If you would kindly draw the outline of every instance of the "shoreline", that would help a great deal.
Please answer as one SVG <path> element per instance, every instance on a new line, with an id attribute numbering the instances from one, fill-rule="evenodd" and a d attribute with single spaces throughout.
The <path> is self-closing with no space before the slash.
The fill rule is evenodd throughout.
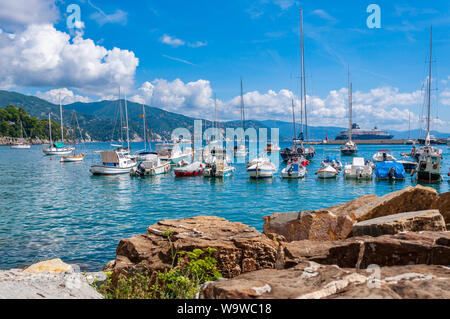
<path id="1" fill-rule="evenodd" d="M 277 299 L 294 298 L 316 299 L 341 297 L 346 298 L 420 298 L 425 295 L 438 299 L 444 286 L 450 294 L 450 217 L 450 193 L 439 194 L 436 190 L 421 185 L 407 188 L 379 197 L 375 195 L 366 195 L 342 204 L 319 210 L 272 214 L 264 217 L 263 233 L 243 223 L 212 216 L 200 216 L 180 219 L 162 220 L 148 227 L 146 233 L 123 239 L 117 245 L 115 259 L 107 263 L 102 271 L 86 273 L 83 278 L 80 271 L 76 271 L 78 283 L 73 293 L 73 277 L 75 265 L 68 265 L 59 260 L 44 261 L 22 270 L 13 269 L 0 271 L 0 291 L 6 279 L 11 295 L 15 291 L 11 286 L 21 287 L 18 294 L 5 297 L 29 298 L 26 291 L 27 284 L 40 291 L 37 298 L 44 296 L 67 298 L 67 289 L 71 290 L 76 298 L 101 298 L 93 286 L 86 284 L 93 275 L 104 280 L 106 272 L 111 273 L 113 282 L 122 276 L 143 273 L 152 274 L 173 268 L 171 256 L 173 247 L 180 252 L 210 247 L 216 252 L 212 255 L 217 261 L 217 269 L 225 279 L 204 284 L 199 289 L 197 298 L 273 298 Z M 379 266 L 381 288 L 373 289 L 367 286 L 371 282 L 370 267 Z M 26 276 L 30 268 L 37 272 Z M 397 290 L 406 285 L 409 289 Z M 427 289 L 420 285 L 425 281 Z M 336 284 L 335 290 L 328 288 Z"/>

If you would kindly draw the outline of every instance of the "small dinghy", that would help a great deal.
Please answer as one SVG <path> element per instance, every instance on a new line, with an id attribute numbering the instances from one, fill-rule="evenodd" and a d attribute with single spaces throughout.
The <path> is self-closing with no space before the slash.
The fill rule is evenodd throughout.
<path id="1" fill-rule="evenodd" d="M 328 165 L 318 170 L 315 174 L 321 179 L 327 179 L 336 178 L 339 173 L 339 171 L 330 165 Z"/>
<path id="2" fill-rule="evenodd" d="M 394 161 L 383 161 L 385 162 L 380 162 L 376 164 L 375 173 L 376 179 L 379 180 L 401 180 L 405 179 L 406 173 L 404 167 L 401 163 Z"/>

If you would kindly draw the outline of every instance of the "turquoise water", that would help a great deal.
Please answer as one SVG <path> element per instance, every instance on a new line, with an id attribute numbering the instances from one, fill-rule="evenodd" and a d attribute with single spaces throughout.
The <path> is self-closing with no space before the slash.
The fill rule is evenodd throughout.
<path id="1" fill-rule="evenodd" d="M 281 168 L 273 179 L 258 181 L 250 180 L 245 170 L 245 164 L 236 164 L 236 175 L 223 181 L 206 179 L 201 177 L 177 179 L 171 174 L 163 176 L 143 178 L 132 178 L 128 175 L 105 177 L 92 176 L 88 170 L 91 165 L 100 161 L 99 155 L 92 151 L 110 148 L 108 144 L 87 144 L 88 153 L 83 163 L 59 163 L 58 158 L 44 157 L 40 146 L 34 146 L 29 150 L 12 150 L 6 147 L 0 147 L 0 269 L 25 266 L 44 259 L 58 257 L 67 262 L 80 264 L 81 269 L 98 270 L 109 260 L 114 259 L 116 247 L 120 239 L 146 232 L 147 226 L 165 218 L 180 218 L 198 215 L 214 215 L 241 222 L 262 230 L 262 216 L 274 213 L 324 208 L 347 201 L 366 194 L 383 195 L 415 183 L 408 178 L 404 182 L 347 181 L 341 176 L 336 180 L 318 180 L 313 173 L 317 170 L 324 155 L 322 146 L 316 147 L 317 156 L 310 166 L 308 176 L 303 180 L 284 181 L 279 178 Z M 445 176 L 444 183 L 432 186 L 442 193 L 450 191 L 447 174 L 450 165 L 448 146 L 442 146 L 444 153 L 443 172 Z M 387 146 L 360 146 L 359 156 L 369 158 L 378 150 Z M 411 146 L 389 146 L 397 157 L 410 150 Z M 133 144 L 133 149 L 140 149 L 143 144 Z M 352 159 L 343 157 L 344 162 Z"/>

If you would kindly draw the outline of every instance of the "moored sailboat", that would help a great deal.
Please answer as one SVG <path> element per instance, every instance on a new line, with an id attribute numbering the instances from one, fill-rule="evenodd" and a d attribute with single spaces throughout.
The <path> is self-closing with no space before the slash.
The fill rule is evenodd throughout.
<path id="1" fill-rule="evenodd" d="M 22 142 L 18 142 L 10 145 L 10 148 L 13 149 L 29 149 L 31 148 L 31 144 Z M 20 127 L 21 135 L 20 140 L 24 141 L 23 140 L 24 138 L 23 135 L 23 128 L 22 121 L 20 121 Z"/>
<path id="2" fill-rule="evenodd" d="M 352 84 L 350 81 L 350 69 L 349 67 L 348 76 L 348 89 L 349 93 L 348 97 L 349 105 L 349 138 L 347 142 L 340 149 L 342 155 L 348 156 L 352 156 L 356 154 L 358 150 L 357 146 L 352 140 L 352 132 L 353 128 L 352 117 Z"/>
<path id="3" fill-rule="evenodd" d="M 84 160 L 85 155 L 84 153 L 76 155 L 76 124 L 75 111 L 73 111 L 73 154 L 68 156 L 61 156 L 60 161 L 61 162 L 80 162 Z"/>
<path id="4" fill-rule="evenodd" d="M 425 140 L 425 146 L 419 148 L 417 152 L 418 163 L 418 167 L 416 173 L 416 177 L 418 181 L 430 183 L 434 183 L 441 182 L 443 179 L 441 173 L 441 168 L 442 150 L 431 146 L 430 128 L 431 112 L 431 84 L 432 66 L 431 62 L 432 56 L 432 27 L 430 33 L 430 50 L 429 73 L 427 83 L 427 132 Z"/>
<path id="5" fill-rule="evenodd" d="M 93 174 L 96 175 L 112 175 L 129 174 L 134 167 L 138 165 L 136 158 L 130 155 L 129 129 L 128 124 L 128 119 L 127 102 L 125 97 L 126 130 L 127 142 L 127 149 L 122 146 L 113 151 L 104 151 L 100 152 L 102 159 L 102 165 L 92 165 L 89 171 Z M 119 94 L 119 107 L 121 113 L 120 92 Z M 121 125 L 121 130 L 123 129 Z"/>

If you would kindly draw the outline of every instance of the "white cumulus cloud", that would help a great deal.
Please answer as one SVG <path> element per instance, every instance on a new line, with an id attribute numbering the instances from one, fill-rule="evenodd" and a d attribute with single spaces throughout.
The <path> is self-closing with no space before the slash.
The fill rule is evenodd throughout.
<path id="1" fill-rule="evenodd" d="M 61 98 L 61 104 L 65 105 L 70 104 L 76 102 L 81 102 L 86 103 L 91 102 L 91 98 L 75 94 L 74 92 L 66 88 L 61 88 L 59 89 L 55 89 L 44 92 L 39 92 L 41 91 L 36 92 L 36 96 L 40 98 L 48 101 L 55 104 L 59 104 Z"/>
<path id="2" fill-rule="evenodd" d="M 17 31 L 22 30 L 31 24 L 54 23 L 60 18 L 59 11 L 54 0 L 2 0 L 0 3 L 0 27 L 9 31 Z"/>
<path id="3" fill-rule="evenodd" d="M 139 62 L 132 51 L 115 48 L 109 50 L 96 44 L 90 39 L 84 39 L 80 33 L 72 39 L 69 34 L 56 30 L 51 24 L 44 24 L 38 25 L 34 24 L 27 27 L 24 31 L 15 33 L 13 38 L 0 33 L 0 85 L 5 88 L 17 86 L 48 87 L 69 87 L 85 94 L 104 94 L 115 91 L 119 85 L 126 87 L 132 87 L 134 83 L 134 75 Z"/>

